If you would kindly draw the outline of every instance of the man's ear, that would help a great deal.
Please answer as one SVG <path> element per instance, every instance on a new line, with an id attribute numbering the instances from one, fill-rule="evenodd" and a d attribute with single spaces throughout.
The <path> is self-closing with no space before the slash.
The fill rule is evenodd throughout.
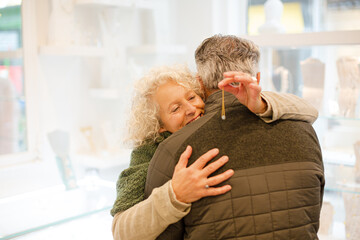
<path id="1" fill-rule="evenodd" d="M 206 99 L 208 94 L 207 95 L 207 91 L 204 85 L 202 78 L 197 74 L 196 73 L 196 78 L 200 85 L 201 89 L 201 91 L 202 91 L 204 95 L 203 98 Z"/>
<path id="2" fill-rule="evenodd" d="M 260 72 L 257 72 L 256 77 L 258 86 L 259 84 L 260 86 Z"/>
<path id="3" fill-rule="evenodd" d="M 204 93 L 205 91 L 205 89 L 203 81 L 201 77 L 197 74 L 196 73 L 196 78 L 200 85 L 201 87 L 201 89 Z"/>

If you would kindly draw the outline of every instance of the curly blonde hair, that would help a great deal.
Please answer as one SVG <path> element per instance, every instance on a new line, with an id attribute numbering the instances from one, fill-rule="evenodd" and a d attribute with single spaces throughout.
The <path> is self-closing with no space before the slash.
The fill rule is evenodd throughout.
<path id="1" fill-rule="evenodd" d="M 162 125 L 159 113 L 159 106 L 152 98 L 160 86 L 170 81 L 172 81 L 188 89 L 192 90 L 202 98 L 203 98 L 203 94 L 201 87 L 194 74 L 184 65 L 173 65 L 171 66 L 161 66 L 152 68 L 147 74 L 136 82 L 134 86 L 134 95 L 132 101 L 132 106 L 129 118 L 127 124 L 128 133 L 125 139 L 125 143 L 130 144 L 135 147 L 139 146 L 148 141 L 155 141 L 161 137 L 159 131 Z"/>

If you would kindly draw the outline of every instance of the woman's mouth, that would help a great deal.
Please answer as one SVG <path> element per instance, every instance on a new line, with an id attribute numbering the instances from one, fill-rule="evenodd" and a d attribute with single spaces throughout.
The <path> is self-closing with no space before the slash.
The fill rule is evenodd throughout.
<path id="1" fill-rule="evenodd" d="M 200 113 L 197 117 L 193 119 L 186 124 L 187 125 L 192 122 L 197 120 L 204 115 L 202 114 L 204 113 Z"/>

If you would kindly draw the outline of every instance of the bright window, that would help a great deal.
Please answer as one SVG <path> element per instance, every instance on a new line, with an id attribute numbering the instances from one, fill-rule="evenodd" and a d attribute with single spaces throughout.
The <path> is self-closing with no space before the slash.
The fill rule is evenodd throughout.
<path id="1" fill-rule="evenodd" d="M 21 5 L 21 0 L 13 1 L 7 1 L 5 0 L 0 2 L 0 155 L 24 152 L 28 150 L 27 143 L 26 105 L 24 89 L 23 58 L 22 49 L 22 28 Z"/>
<path id="2" fill-rule="evenodd" d="M 278 29 L 283 28 L 284 33 L 297 33 L 308 32 L 327 31 L 350 30 L 360 30 L 360 21 L 358 17 L 360 13 L 360 1 L 346 0 L 339 1 L 337 0 L 316 0 L 312 1 L 306 0 L 281 0 L 282 7 L 279 7 L 279 1 L 253 0 L 248 0 L 248 23 L 247 30 L 249 35 L 256 35 L 260 33 L 262 28 L 267 27 L 267 31 L 273 27 Z M 264 7 L 265 2 L 267 7 Z"/>

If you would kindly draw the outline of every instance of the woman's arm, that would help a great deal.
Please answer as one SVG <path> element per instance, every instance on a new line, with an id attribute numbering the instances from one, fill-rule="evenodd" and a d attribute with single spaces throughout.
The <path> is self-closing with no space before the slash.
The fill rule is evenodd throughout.
<path id="1" fill-rule="evenodd" d="M 114 218 L 112 228 L 114 239 L 154 239 L 169 225 L 177 221 L 187 214 L 191 205 L 180 202 L 176 200 L 171 184 L 167 183 L 161 187 L 154 190 L 152 195 L 148 199 L 144 200 L 144 190 L 149 163 L 157 148 L 157 144 L 152 142 L 140 146 L 134 149 L 131 154 L 130 167 L 121 172 L 116 185 L 117 191 L 117 197 L 112 208 L 111 213 Z"/>
<path id="2" fill-rule="evenodd" d="M 116 184 L 117 197 L 111 210 L 111 215 L 114 216 L 118 212 L 122 212 L 133 206 L 138 203 L 144 200 L 144 192 L 146 179 L 149 163 L 156 150 L 157 146 L 156 143 L 147 143 L 137 147 L 133 150 L 131 154 L 130 165 L 127 169 L 123 170 L 120 175 Z"/>
<path id="3" fill-rule="evenodd" d="M 213 149 L 204 154 L 191 165 L 187 167 L 188 160 L 192 153 L 192 149 L 189 145 L 180 158 L 178 163 L 175 168 L 172 180 L 160 187 L 153 190 L 152 194 L 145 200 L 122 212 L 117 212 L 114 217 L 112 227 L 113 236 L 115 240 L 134 239 L 154 239 L 168 227 L 169 225 L 178 221 L 190 211 L 190 203 L 206 196 L 213 196 L 223 194 L 232 189 L 228 184 L 220 187 L 213 187 L 205 188 L 205 185 L 214 186 L 230 178 L 234 174 L 233 170 L 229 170 L 216 176 L 208 177 L 228 161 L 228 157 L 224 156 L 206 166 L 207 163 L 219 153 L 219 149 Z"/>
<path id="4" fill-rule="evenodd" d="M 254 81 L 250 75 L 246 73 L 233 71 L 224 73 L 224 78 L 218 85 L 218 87 L 232 94 L 244 105 L 251 111 L 261 117 L 265 122 L 269 123 L 279 119 L 287 119 L 300 120 L 312 123 L 318 118 L 318 111 L 311 105 L 304 100 L 292 94 L 281 94 L 273 92 L 261 92 L 261 87 L 258 81 Z M 238 83 L 235 87 L 232 83 Z"/>
<path id="5" fill-rule="evenodd" d="M 284 93 L 280 94 L 280 93 L 271 92 L 267 91 L 263 91 L 261 94 L 262 99 L 267 103 L 267 110 L 263 113 L 257 115 L 262 118 L 265 122 L 269 123 L 275 121 L 279 119 L 286 119 L 299 120 L 307 122 L 311 124 L 315 122 L 318 116 L 318 111 L 313 106 L 303 99 L 292 94 Z"/>
<path id="6" fill-rule="evenodd" d="M 179 202 L 176 198 L 171 186 L 171 180 L 160 187 L 153 190 L 152 194 L 148 198 L 123 212 L 119 212 L 113 217 L 112 229 L 114 240 L 136 240 L 141 239 L 146 240 L 150 240 L 154 239 L 164 231 L 169 225 L 178 221 L 186 215 L 187 215 L 190 210 L 191 204 Z"/>

